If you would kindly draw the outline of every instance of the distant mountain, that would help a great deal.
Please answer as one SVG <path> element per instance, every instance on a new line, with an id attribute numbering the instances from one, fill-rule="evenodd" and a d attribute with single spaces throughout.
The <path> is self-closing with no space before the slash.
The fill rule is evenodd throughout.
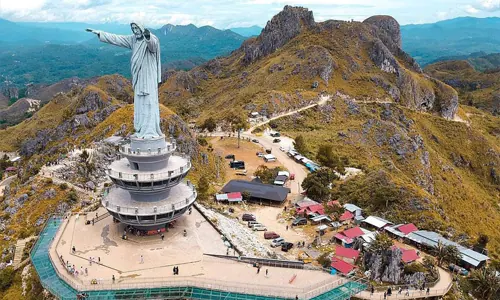
<path id="1" fill-rule="evenodd" d="M 491 53 L 500 52 L 500 18 L 495 17 L 489 18 L 483 18 L 461 17 L 430 24 L 410 25 L 401 26 L 402 41 L 403 49 L 414 57 L 423 66 L 435 61 L 439 58 L 444 57 L 467 55 L 471 53 L 483 51 L 487 53 Z"/>
<path id="2" fill-rule="evenodd" d="M 4 19 L 0 19 L 0 43 L 7 44 L 12 44 L 16 45 L 20 44 L 24 45 L 28 45 L 44 43 L 75 43 L 82 42 L 89 39 L 88 33 L 84 32 L 85 31 L 77 32 L 70 30 L 66 30 L 58 28 L 47 28 L 35 26 L 27 24 L 10 22 Z"/>
<path id="3" fill-rule="evenodd" d="M 247 27 L 242 27 L 232 28 L 228 29 L 242 36 L 246 37 L 257 36 L 261 33 L 262 29 L 261 27 L 254 25 L 255 26 Z"/>
<path id="4" fill-rule="evenodd" d="M 20 39 L 17 45 L 0 43 L 0 81 L 8 81 L 20 88 L 27 84 L 54 83 L 66 78 L 75 77 L 86 78 L 116 73 L 129 77 L 129 70 L 130 50 L 112 46 L 99 42 L 95 35 L 82 31 L 84 43 L 77 44 L 73 43 L 58 44 L 50 43 L 23 43 Z M 219 30 L 209 26 L 197 27 L 193 25 L 179 26 L 168 24 L 161 28 L 151 30 L 161 40 L 161 57 L 164 68 L 189 69 L 205 61 L 221 55 L 228 54 L 241 45 L 245 38 L 229 30 Z M 32 23 L 21 25 L 8 21 L 2 20 L 6 24 L 0 32 L 8 32 L 8 28 L 32 28 L 49 33 L 65 32 L 74 35 L 80 35 L 80 28 L 91 26 L 96 29 L 107 30 L 105 25 L 91 25 L 83 23 L 73 23 L 67 26 L 62 26 L 68 30 L 62 30 L 50 28 L 56 23 L 40 25 L 47 28 L 30 27 Z M 118 26 L 116 25 L 107 25 L 111 32 L 113 28 L 108 26 Z M 122 31 L 128 28 L 125 24 Z"/>
<path id="5" fill-rule="evenodd" d="M 435 63 L 443 61 L 460 60 L 466 60 L 478 71 L 483 72 L 487 72 L 497 70 L 500 68 L 500 53 L 494 53 L 488 54 L 482 51 L 478 52 L 472 53 L 468 55 L 461 55 L 445 57 L 441 57 L 431 63 Z"/>
<path id="6" fill-rule="evenodd" d="M 129 24 L 107 23 L 100 24 L 96 24 L 77 22 L 18 22 L 19 25 L 39 28 L 50 29 L 55 29 L 80 32 L 80 33 L 84 32 L 86 28 L 91 28 L 111 32 L 118 34 L 131 34 L 131 29 Z"/>

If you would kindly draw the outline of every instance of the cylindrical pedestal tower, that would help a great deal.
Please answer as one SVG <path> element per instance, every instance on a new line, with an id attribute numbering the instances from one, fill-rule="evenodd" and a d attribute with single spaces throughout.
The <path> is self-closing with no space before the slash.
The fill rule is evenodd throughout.
<path id="1" fill-rule="evenodd" d="M 107 195 L 103 197 L 102 204 L 112 216 L 121 222 L 140 229 L 156 229 L 178 218 L 192 206 L 197 196 L 194 186 L 188 181 L 183 181 L 191 167 L 190 157 L 182 154 L 175 154 L 176 146 L 175 140 L 171 139 L 167 142 L 164 135 L 156 138 L 142 139 L 132 137 L 130 143 L 119 147 L 120 156 L 119 160 L 112 162 L 108 169 L 108 175 L 114 184 L 108 191 Z"/>

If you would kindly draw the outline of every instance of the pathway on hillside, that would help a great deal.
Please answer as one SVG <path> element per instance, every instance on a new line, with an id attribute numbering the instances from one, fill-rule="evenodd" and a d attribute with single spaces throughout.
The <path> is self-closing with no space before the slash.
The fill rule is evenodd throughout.
<path id="1" fill-rule="evenodd" d="M 37 236 L 31 236 L 25 239 L 19 240 L 18 240 L 15 247 L 15 251 L 13 261 L 13 265 L 14 269 L 18 269 L 22 264 L 22 262 L 23 254 L 26 243 L 27 243 L 33 239 L 37 238 Z"/>
<path id="2" fill-rule="evenodd" d="M 9 185 L 17 176 L 16 174 L 5 179 L 1 182 L 0 183 L 0 196 L 3 196 L 3 192 L 5 188 L 5 186 Z"/>
<path id="3" fill-rule="evenodd" d="M 322 95 L 317 102 L 301 108 L 295 110 L 280 114 L 264 121 L 257 123 L 253 125 L 244 133 L 248 134 L 252 134 L 250 133 L 256 128 L 263 125 L 267 124 L 271 121 L 300 112 L 314 107 L 319 106 L 324 104 L 331 99 L 331 95 Z"/>
<path id="4" fill-rule="evenodd" d="M 424 291 L 416 290 L 409 290 L 409 294 L 407 297 L 405 294 L 406 289 L 399 295 L 397 289 L 392 291 L 392 296 L 388 296 L 387 299 L 417 299 L 444 296 L 450 289 L 452 285 L 452 277 L 450 273 L 439 267 L 438 268 L 440 278 L 436 285 L 431 288 L 428 295 L 424 289 Z M 384 299 L 384 292 L 375 292 L 372 296 L 369 291 L 363 291 L 355 296 L 358 299 Z"/>

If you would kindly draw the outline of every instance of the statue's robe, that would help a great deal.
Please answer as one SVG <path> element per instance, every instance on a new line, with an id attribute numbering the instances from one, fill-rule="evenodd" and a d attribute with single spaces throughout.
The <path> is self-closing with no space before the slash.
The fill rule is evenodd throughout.
<path id="1" fill-rule="evenodd" d="M 161 136 L 158 96 L 158 84 L 161 80 L 160 44 L 158 38 L 151 34 L 149 39 L 143 38 L 138 40 L 135 35 L 118 35 L 99 31 L 98 34 L 100 41 L 132 50 L 131 65 L 132 82 L 134 93 L 134 121 L 135 135 L 139 138 L 149 138 Z"/>

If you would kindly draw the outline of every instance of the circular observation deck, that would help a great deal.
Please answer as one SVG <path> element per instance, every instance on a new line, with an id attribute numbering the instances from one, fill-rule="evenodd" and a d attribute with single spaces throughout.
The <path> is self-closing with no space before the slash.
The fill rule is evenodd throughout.
<path id="1" fill-rule="evenodd" d="M 125 158 L 115 161 L 110 165 L 107 171 L 107 174 L 116 185 L 122 188 L 130 191 L 151 192 L 160 191 L 177 185 L 187 174 L 191 168 L 190 157 L 183 155 L 172 155 L 167 166 L 156 171 L 133 169 L 130 164 L 129 160 Z"/>
<path id="2" fill-rule="evenodd" d="M 111 187 L 105 196 L 103 197 L 102 204 L 109 212 L 112 216 L 121 222 L 136 227 L 150 227 L 162 225 L 170 222 L 176 219 L 186 212 L 193 204 L 196 200 L 197 194 L 195 187 L 189 181 L 180 183 L 171 189 L 166 195 L 162 194 L 157 195 L 156 200 L 154 196 L 146 201 L 139 201 L 133 198 L 130 193 L 116 186 Z"/>

